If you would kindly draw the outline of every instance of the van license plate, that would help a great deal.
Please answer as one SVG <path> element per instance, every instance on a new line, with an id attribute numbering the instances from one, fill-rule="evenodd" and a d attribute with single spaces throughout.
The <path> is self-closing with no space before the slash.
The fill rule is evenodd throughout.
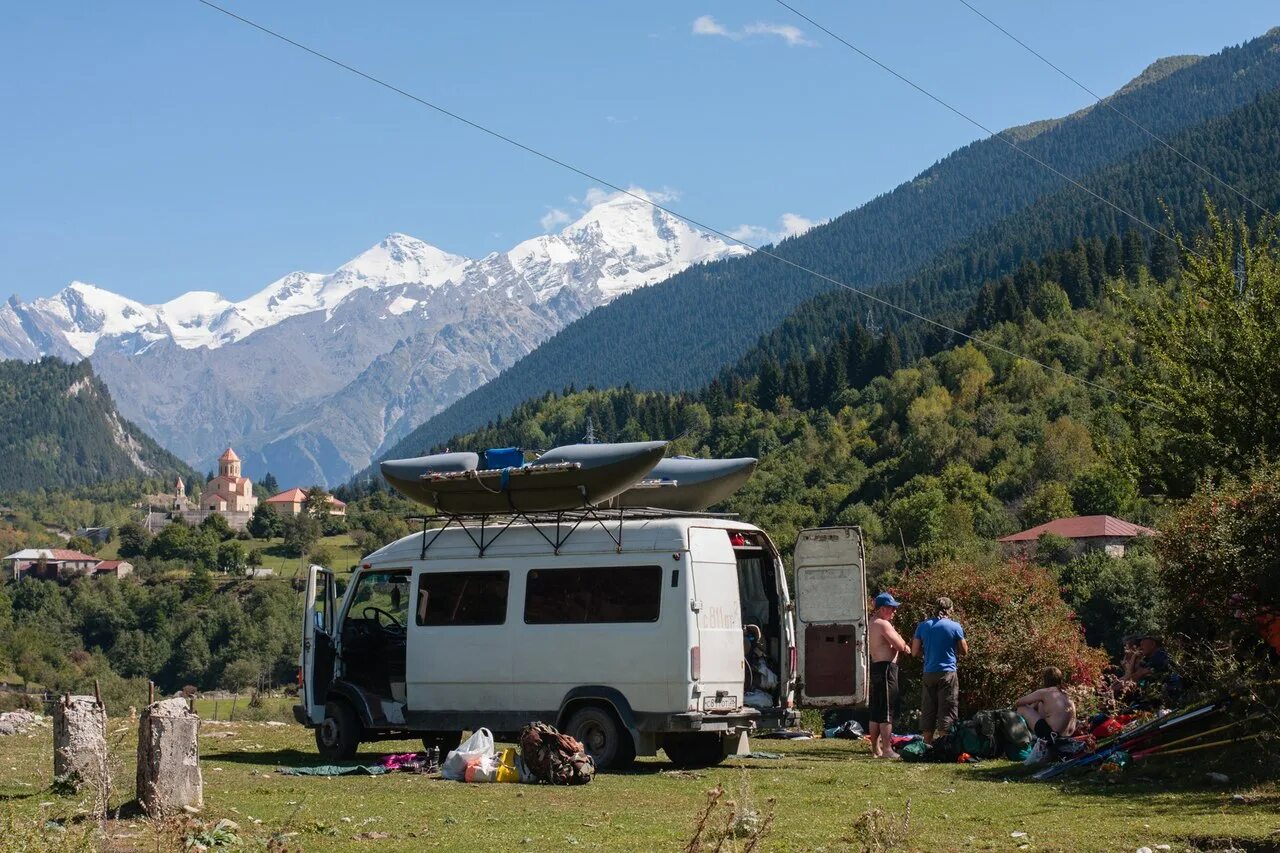
<path id="1" fill-rule="evenodd" d="M 734 696 L 726 696 L 720 697 L 708 696 L 703 699 L 703 710 L 707 712 L 716 712 L 735 711 L 739 707 L 738 702 L 738 697 Z"/>

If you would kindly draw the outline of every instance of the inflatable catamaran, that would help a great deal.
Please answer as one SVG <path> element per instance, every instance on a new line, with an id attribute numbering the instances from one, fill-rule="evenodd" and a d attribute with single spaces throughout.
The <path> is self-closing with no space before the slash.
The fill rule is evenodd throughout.
<path id="1" fill-rule="evenodd" d="M 518 448 L 491 449 L 483 453 L 457 452 L 381 462 L 383 478 L 403 495 L 447 515 L 474 515 L 551 512 L 590 508 L 648 507 L 676 511 L 700 512 L 726 498 L 744 484 L 758 463 L 755 458 L 703 459 L 682 456 L 664 459 L 667 441 L 567 445 L 550 450 L 528 463 Z"/>

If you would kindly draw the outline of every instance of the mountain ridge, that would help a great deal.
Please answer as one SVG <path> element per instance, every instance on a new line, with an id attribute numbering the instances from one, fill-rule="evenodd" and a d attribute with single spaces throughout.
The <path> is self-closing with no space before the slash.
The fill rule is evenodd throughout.
<path id="1" fill-rule="evenodd" d="M 0 307 L 0 356 L 30 360 L 49 353 L 72 361 L 88 356 L 114 394 L 122 412 L 191 463 L 202 468 L 227 444 L 236 444 L 248 470 L 271 471 L 282 483 L 339 483 L 364 466 L 384 446 L 452 400 L 494 376 L 567 323 L 598 306 L 697 263 L 746 251 L 695 229 L 628 194 L 608 196 L 555 234 L 541 235 L 477 259 L 464 258 L 396 232 L 328 274 L 297 271 L 234 304 L 212 291 L 191 291 L 159 305 L 146 305 L 81 281 L 27 306 L 13 298 Z"/>

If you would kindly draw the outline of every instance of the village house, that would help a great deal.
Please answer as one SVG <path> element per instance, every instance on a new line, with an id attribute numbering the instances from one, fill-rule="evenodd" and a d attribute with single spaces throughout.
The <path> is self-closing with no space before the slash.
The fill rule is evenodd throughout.
<path id="1" fill-rule="evenodd" d="M 268 498 L 265 503 L 276 511 L 284 515 L 297 516 L 305 510 L 307 494 L 305 490 L 295 487 Z M 329 511 L 329 516 L 346 516 L 346 504 L 332 495 L 328 495 Z"/>
<path id="2" fill-rule="evenodd" d="M 28 548 L 0 558 L 3 565 L 5 579 L 18 580 L 25 578 L 37 578 L 53 580 L 69 580 L 78 576 L 106 576 L 125 577 L 133 571 L 133 567 L 129 562 L 117 560 L 104 561 L 92 555 L 69 549 L 36 549 Z"/>
<path id="3" fill-rule="evenodd" d="M 1157 535 L 1157 531 L 1107 515 L 1092 515 L 1060 518 L 1002 538 L 998 540 L 1007 554 L 1033 554 L 1042 535 L 1049 534 L 1071 540 L 1075 555 L 1094 550 L 1102 550 L 1111 557 L 1123 557 L 1127 546 L 1134 538 Z"/>

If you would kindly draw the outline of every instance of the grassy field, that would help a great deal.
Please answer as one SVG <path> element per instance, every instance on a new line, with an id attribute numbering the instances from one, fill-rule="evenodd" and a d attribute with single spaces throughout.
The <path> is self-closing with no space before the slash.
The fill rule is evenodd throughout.
<path id="1" fill-rule="evenodd" d="M 684 850 L 714 785 L 726 789 L 725 801 L 750 801 L 775 821 L 757 850 L 798 851 L 879 849 L 854 825 L 869 809 L 882 808 L 898 823 L 910 800 L 910 831 L 903 850 L 1094 850 L 1225 849 L 1274 850 L 1280 837 L 1280 798 L 1274 787 L 1208 786 L 1202 765 L 1153 761 L 1115 784 L 1102 784 L 1096 774 L 1063 784 L 1027 783 L 1022 767 L 995 761 L 974 765 L 909 765 L 872 760 L 863 744 L 846 741 L 754 742 L 754 748 L 782 754 L 781 759 L 730 759 L 721 767 L 696 773 L 676 772 L 660 759 L 642 759 L 632 773 L 602 776 L 579 789 L 516 785 L 469 785 L 404 774 L 331 778 L 283 777 L 277 767 L 318 764 L 310 732 L 289 723 L 204 723 L 201 744 L 206 806 L 200 815 L 157 824 L 124 814 L 101 828 L 82 817 L 83 802 L 51 793 L 51 735 L 48 725 L 24 736 L 0 737 L 0 851 L 57 849 L 170 850 L 224 818 L 234 821 L 244 849 L 265 849 L 274 837 L 290 850 Z M 108 726 L 116 788 L 109 804 L 113 811 L 132 799 L 135 724 L 113 719 Z M 359 759 L 370 761 L 383 752 L 413 750 L 415 742 L 382 744 Z"/>

